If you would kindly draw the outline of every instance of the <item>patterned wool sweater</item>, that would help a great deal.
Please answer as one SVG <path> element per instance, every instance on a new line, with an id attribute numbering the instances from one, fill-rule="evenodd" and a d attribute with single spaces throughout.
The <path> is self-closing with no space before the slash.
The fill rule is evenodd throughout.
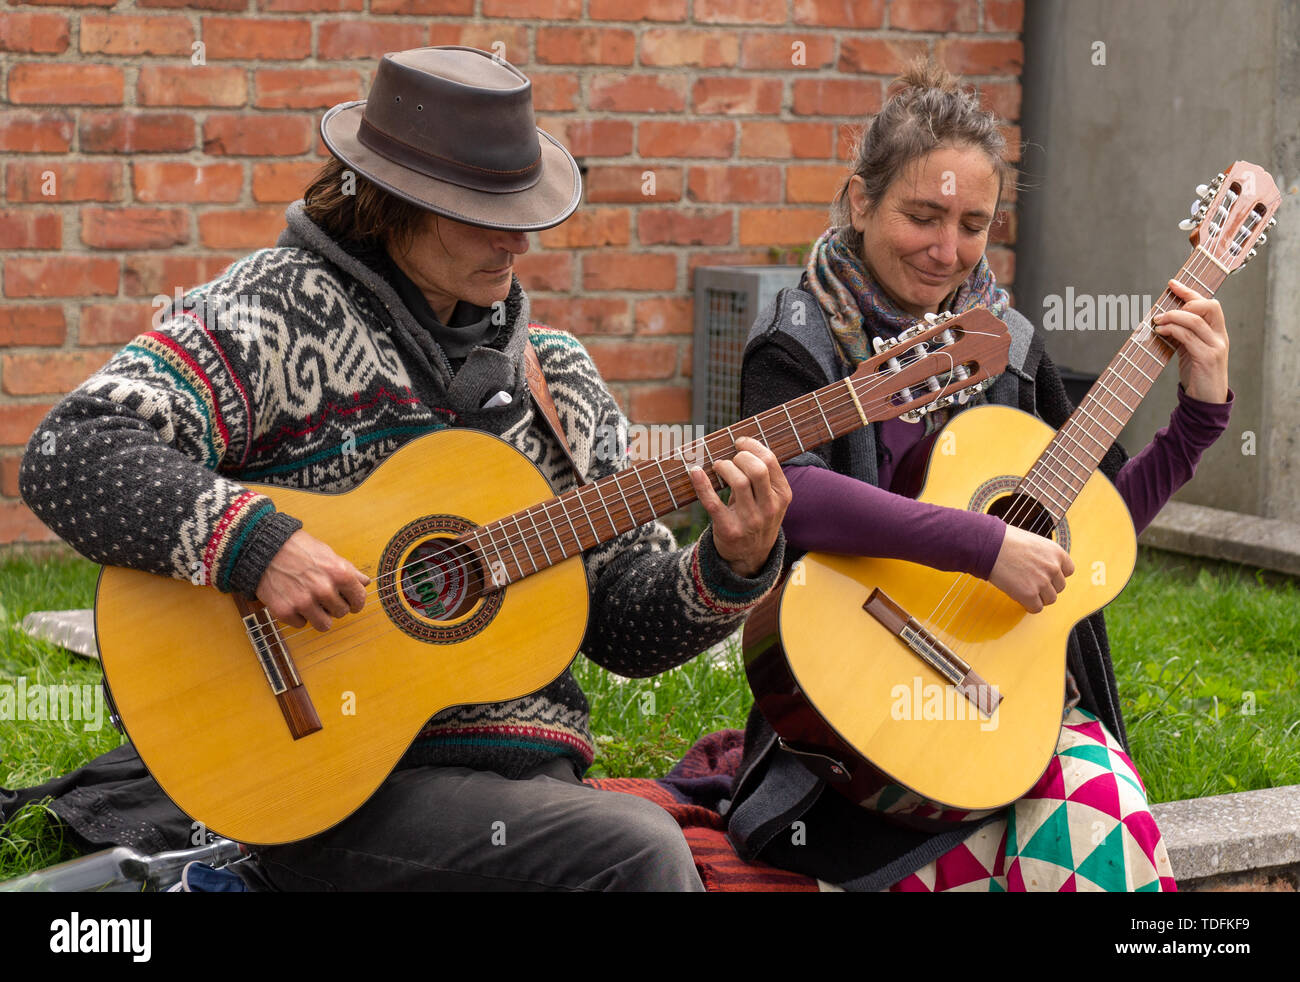
<path id="1" fill-rule="evenodd" d="M 498 435 L 535 463 L 559 493 L 577 484 L 559 445 L 534 412 L 524 375 L 523 344 L 531 336 L 578 468 L 591 481 L 626 467 L 626 422 L 581 343 L 565 332 L 530 325 L 528 297 L 515 280 L 505 306 L 506 326 L 489 346 L 476 348 L 457 371 L 381 274 L 378 257 L 346 251 L 309 219 L 298 201 L 287 212 L 288 227 L 275 248 L 257 251 L 161 313 L 156 329 L 137 337 L 53 409 L 31 439 L 20 472 L 20 493 L 37 515 L 80 553 L 99 563 L 132 567 L 252 594 L 272 556 L 301 523 L 240 482 L 255 482 L 328 492 L 351 490 L 407 440 L 446 426 L 470 426 Z M 693 546 L 677 551 L 669 530 L 654 522 L 584 553 L 591 593 L 589 625 L 581 650 L 592 660 L 619 674 L 643 678 L 677 666 L 728 635 L 774 583 L 782 559 L 783 538 L 755 579 L 739 578 L 717 554 L 709 530 Z M 402 764 L 458 764 L 516 775 L 557 754 L 569 757 L 580 774 L 591 762 L 594 749 L 585 697 L 568 671 L 536 694 L 499 704 L 451 708 L 432 718 L 404 756 Z M 499 390 L 513 395 L 508 406 L 480 409 Z"/>

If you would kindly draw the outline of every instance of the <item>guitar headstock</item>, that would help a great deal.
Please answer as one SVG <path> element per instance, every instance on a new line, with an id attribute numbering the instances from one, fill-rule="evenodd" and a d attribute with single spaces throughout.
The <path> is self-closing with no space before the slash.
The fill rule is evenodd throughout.
<path id="1" fill-rule="evenodd" d="M 1005 325 L 986 308 L 978 306 L 959 315 L 930 315 L 892 340 L 876 342 L 877 355 L 863 361 L 852 376 L 861 393 L 873 396 L 862 405 L 871 421 L 900 417 L 915 422 L 932 410 L 967 401 L 1006 369 L 1011 339 Z"/>
<path id="2" fill-rule="evenodd" d="M 1229 273 L 1234 272 L 1256 255 L 1254 246 L 1266 243 L 1265 229 L 1276 226 L 1274 215 L 1280 204 L 1281 196 L 1272 177 L 1259 166 L 1239 160 L 1225 173 L 1218 174 L 1211 184 L 1197 186 L 1198 198 L 1192 205 L 1192 218 L 1180 223 L 1180 228 L 1191 231 L 1190 240 L 1193 246 L 1203 249 Z"/>

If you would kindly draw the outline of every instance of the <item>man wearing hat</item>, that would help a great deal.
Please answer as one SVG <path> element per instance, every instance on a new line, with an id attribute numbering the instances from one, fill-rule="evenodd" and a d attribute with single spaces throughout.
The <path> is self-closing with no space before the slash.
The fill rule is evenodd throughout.
<path id="1" fill-rule="evenodd" d="M 257 251 L 170 307 L 157 330 L 140 335 L 54 408 L 33 437 L 19 474 L 23 499 L 62 537 L 96 562 L 138 568 L 257 596 L 284 624 L 321 629 L 365 606 L 368 577 L 242 482 L 273 483 L 325 492 L 351 490 L 406 441 L 440 427 L 472 427 L 497 435 L 537 464 L 558 493 L 626 466 L 626 422 L 583 347 L 570 334 L 530 324 L 528 297 L 513 274 L 513 259 L 528 249 L 527 232 L 556 226 L 576 210 L 581 192 L 580 172 L 568 151 L 534 124 L 529 80 L 510 64 L 475 49 L 440 46 L 385 55 L 366 101 L 335 106 L 321 122 L 333 158 L 292 207 L 276 248 Z M 590 789 L 579 782 L 594 754 L 586 698 L 568 672 L 541 691 L 505 703 L 452 708 L 433 716 L 375 796 L 341 824 L 308 840 L 258 851 L 263 884 L 279 889 L 701 889 L 686 843 L 667 813 L 638 798 Z M 790 494 L 774 455 L 754 441 L 741 441 L 734 459 L 715 464 L 732 495 L 725 505 L 698 470 L 692 480 L 713 522 L 694 546 L 679 550 L 661 523 L 647 524 L 583 554 L 591 595 L 585 654 L 620 675 L 647 676 L 672 668 L 728 635 L 774 583 L 783 553 L 780 523 Z M 530 347 L 545 382 L 529 384 Z M 59 453 L 39 452 L 50 433 Z"/>

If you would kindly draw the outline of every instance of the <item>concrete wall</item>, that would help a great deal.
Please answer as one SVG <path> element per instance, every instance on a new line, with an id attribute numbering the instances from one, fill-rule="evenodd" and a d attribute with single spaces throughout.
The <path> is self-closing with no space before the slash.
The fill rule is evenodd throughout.
<path id="1" fill-rule="evenodd" d="M 1239 158 L 1258 164 L 1274 175 L 1285 199 L 1274 239 L 1251 264 L 1228 279 L 1219 291 L 1231 337 L 1230 382 L 1237 395 L 1230 431 L 1204 456 L 1196 480 L 1179 494 L 1179 500 L 1242 512 L 1300 520 L 1296 389 L 1300 359 L 1296 316 L 1300 263 L 1285 241 L 1300 241 L 1294 194 L 1289 194 L 1300 162 L 1296 98 L 1297 0 L 1158 0 L 1034 0 L 1026 12 L 1023 135 L 1026 142 L 1016 285 L 1017 305 L 1040 322 L 1051 295 L 1149 295 L 1154 300 L 1191 251 L 1186 233 L 1176 229 L 1196 195 L 1194 189 Z M 1127 333 L 1063 330 L 1048 334 L 1048 352 L 1060 365 L 1096 374 L 1114 357 Z M 1177 366 L 1171 363 L 1120 439 L 1133 453 L 1145 445 L 1175 404 Z M 1247 431 L 1254 434 L 1254 455 L 1243 454 Z"/>

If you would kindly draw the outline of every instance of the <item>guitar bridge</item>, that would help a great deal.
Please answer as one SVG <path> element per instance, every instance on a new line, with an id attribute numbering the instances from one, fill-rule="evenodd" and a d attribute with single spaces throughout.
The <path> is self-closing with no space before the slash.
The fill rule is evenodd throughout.
<path id="1" fill-rule="evenodd" d="M 1002 696 L 995 687 L 989 684 L 967 663 L 877 587 L 863 605 L 864 609 L 914 653 L 945 678 L 985 717 L 991 717 L 1002 700 Z"/>
<path id="2" fill-rule="evenodd" d="M 303 684 L 276 624 L 264 606 L 235 593 L 234 597 L 251 644 L 284 717 L 292 738 L 296 740 L 322 729 L 323 725 Z"/>

